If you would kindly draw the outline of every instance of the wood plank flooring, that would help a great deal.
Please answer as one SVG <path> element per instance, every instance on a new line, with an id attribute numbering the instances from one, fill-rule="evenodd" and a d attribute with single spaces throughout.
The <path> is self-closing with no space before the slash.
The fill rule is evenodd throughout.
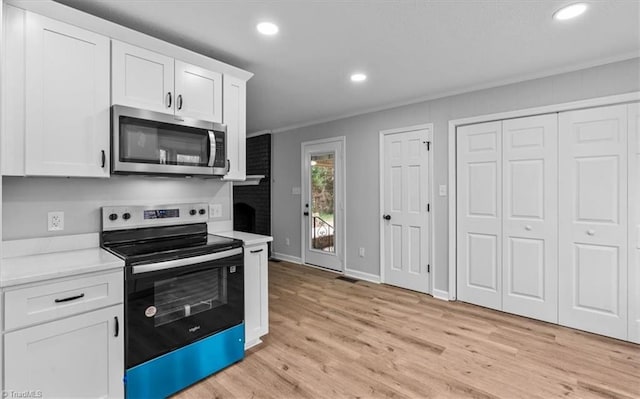
<path id="1" fill-rule="evenodd" d="M 248 351 L 243 361 L 177 394 L 180 399 L 207 398 L 553 398 L 640 398 L 640 346 L 463 303 L 436 300 L 429 296 L 393 287 L 360 281 L 355 284 L 338 279 L 336 274 L 285 262 L 273 263 L 269 265 L 270 332 L 265 338 L 264 343 Z"/>

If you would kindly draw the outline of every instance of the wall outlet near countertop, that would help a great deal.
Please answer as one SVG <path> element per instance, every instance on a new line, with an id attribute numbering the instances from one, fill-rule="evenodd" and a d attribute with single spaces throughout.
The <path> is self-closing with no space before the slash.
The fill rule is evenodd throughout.
<path id="1" fill-rule="evenodd" d="M 48 231 L 60 231 L 64 230 L 64 212 L 60 211 L 55 211 L 53 212 L 48 212 Z"/>
<path id="2" fill-rule="evenodd" d="M 291 239 L 287 238 L 285 240 L 286 245 L 289 246 L 290 246 L 290 240 Z"/>
<path id="3" fill-rule="evenodd" d="M 222 217 L 222 204 L 209 204 L 209 217 L 212 218 L 217 218 Z"/>
<path id="4" fill-rule="evenodd" d="M 359 255 L 360 257 L 364 257 L 365 255 L 365 248 L 361 247 L 359 249 Z"/>

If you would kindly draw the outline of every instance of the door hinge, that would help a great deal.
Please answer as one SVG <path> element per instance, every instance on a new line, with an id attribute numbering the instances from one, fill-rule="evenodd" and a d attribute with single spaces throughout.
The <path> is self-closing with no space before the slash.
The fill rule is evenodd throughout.
<path id="1" fill-rule="evenodd" d="M 428 264 L 427 267 L 427 272 L 430 273 L 430 264 Z"/>
<path id="2" fill-rule="evenodd" d="M 430 151 L 430 146 L 431 142 L 429 141 L 423 141 L 423 143 L 427 145 L 427 151 Z"/>

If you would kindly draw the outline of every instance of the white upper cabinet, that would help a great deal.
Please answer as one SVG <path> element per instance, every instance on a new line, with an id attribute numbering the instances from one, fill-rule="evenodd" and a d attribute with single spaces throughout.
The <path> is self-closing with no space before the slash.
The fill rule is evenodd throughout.
<path id="1" fill-rule="evenodd" d="M 117 41 L 112 40 L 112 103 L 203 120 L 222 123 L 222 74 L 192 65 L 158 53 Z"/>
<path id="2" fill-rule="evenodd" d="M 176 115 L 217 122 L 222 122 L 222 74 L 211 71 L 175 59 L 175 90 L 176 94 L 175 111 Z"/>
<path id="3" fill-rule="evenodd" d="M 229 161 L 229 171 L 224 178 L 226 180 L 246 180 L 246 82 L 225 74 L 224 81 L 224 116 L 223 121 L 227 128 L 227 157 Z"/>
<path id="4" fill-rule="evenodd" d="M 174 87 L 174 59 L 166 56 L 121 42 L 112 40 L 112 103 L 161 112 L 173 114 L 173 103 L 175 98 Z"/>
<path id="5" fill-rule="evenodd" d="M 25 38 L 25 69 L 25 174 L 32 175 L 102 177 L 109 177 L 109 123 L 110 119 L 109 82 L 109 38 L 26 11 Z"/>

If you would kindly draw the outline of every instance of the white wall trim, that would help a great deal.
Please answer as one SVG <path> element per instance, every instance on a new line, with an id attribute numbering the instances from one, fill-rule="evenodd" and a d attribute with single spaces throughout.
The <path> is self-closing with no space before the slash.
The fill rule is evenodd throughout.
<path id="1" fill-rule="evenodd" d="M 340 272 L 346 271 L 346 255 L 347 241 L 346 236 L 347 222 L 346 199 L 346 136 L 339 136 L 335 137 L 301 142 L 301 177 L 300 186 L 301 190 L 300 201 L 301 249 L 301 263 L 306 263 L 305 255 L 306 251 L 305 232 L 306 225 L 305 218 L 301 215 L 305 208 L 305 199 L 307 195 L 304 191 L 306 184 L 306 171 L 305 146 L 333 143 L 339 143 L 341 150 L 341 171 L 340 175 L 341 183 L 341 199 L 340 203 L 333 206 L 340 207 L 342 214 L 342 248 L 336 248 L 336 254 L 341 260 L 342 266 Z M 334 226 L 334 231 L 338 230 Z"/>
<path id="2" fill-rule="evenodd" d="M 434 203 L 434 153 L 435 155 L 434 127 L 433 123 L 427 123 L 411 126 L 381 130 L 379 134 L 379 192 L 380 216 L 384 215 L 384 195 L 383 191 L 384 179 L 384 136 L 391 134 L 395 134 L 409 132 L 419 130 L 428 130 L 428 139 L 431 143 L 432 147 L 429 156 L 429 196 L 428 200 L 431 207 L 429 220 L 430 248 L 428 261 L 431 266 L 431 272 L 429 285 L 428 289 L 429 293 L 433 293 L 436 273 L 435 254 L 436 249 L 434 232 L 436 207 Z M 385 266 L 384 261 L 385 257 L 384 246 L 384 221 L 380 217 L 379 227 L 380 251 L 379 258 L 380 270 L 380 282 L 385 283 Z"/>
<path id="3" fill-rule="evenodd" d="M 381 283 L 380 278 L 381 277 L 376 275 L 364 272 L 347 268 L 346 270 L 345 268 L 345 276 L 355 278 L 361 280 L 368 281 L 373 283 L 380 284 Z"/>
<path id="4" fill-rule="evenodd" d="M 297 264 L 302 264 L 302 259 L 299 257 L 294 256 L 286 254 L 274 252 L 272 252 L 272 258 L 279 260 Z"/>
<path id="5" fill-rule="evenodd" d="M 441 290 L 435 289 L 434 287 L 433 292 L 433 297 L 440 300 L 449 301 L 449 292 Z"/>
<path id="6" fill-rule="evenodd" d="M 638 58 L 638 51 L 633 51 L 616 56 L 604 58 L 590 62 L 580 63 L 560 68 L 553 68 L 540 72 L 522 75 L 515 77 L 495 80 L 485 83 L 450 90 L 446 90 L 432 94 L 405 101 L 393 102 L 382 106 L 365 108 L 357 111 L 342 114 L 327 118 L 322 118 L 310 121 L 287 125 L 282 127 L 269 129 L 272 134 L 281 133 L 310 126 L 316 125 L 367 114 L 435 100 L 479 91 L 543 78 L 600 66 L 604 65 Z"/>
<path id="7" fill-rule="evenodd" d="M 568 111 L 640 101 L 640 91 L 608 96 L 531 108 L 452 120 L 449 121 L 448 133 L 449 185 L 449 289 L 448 298 L 455 301 L 457 294 L 457 258 L 457 222 L 456 189 L 457 185 L 456 164 L 456 131 L 459 126 L 523 117 Z"/>

